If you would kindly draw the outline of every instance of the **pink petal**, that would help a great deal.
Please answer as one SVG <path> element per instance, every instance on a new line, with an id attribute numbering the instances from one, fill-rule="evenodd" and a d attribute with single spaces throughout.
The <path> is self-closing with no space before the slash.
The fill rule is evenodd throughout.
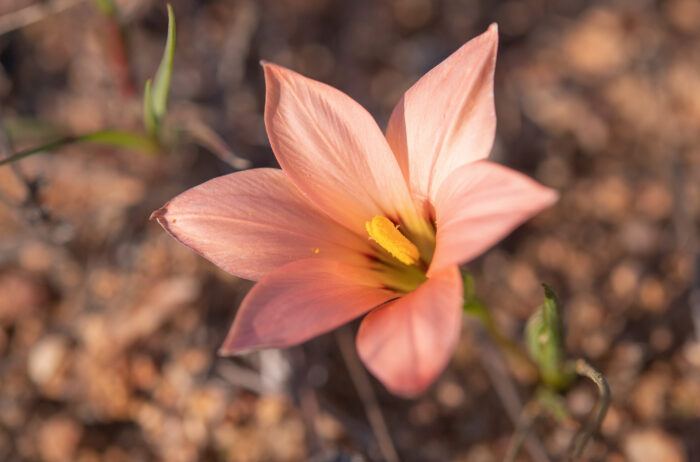
<path id="1" fill-rule="evenodd" d="M 363 314 L 378 305 L 396 297 L 395 293 L 384 289 L 372 271 L 365 267 L 324 259 L 306 259 L 290 263 L 274 271 L 261 280 L 248 294 L 242 303 L 232 327 L 220 350 L 221 354 L 234 354 L 257 348 L 280 347 L 294 345 L 331 330 Z"/>
<path id="2" fill-rule="evenodd" d="M 428 274 L 453 265 L 464 263 L 474 258 L 492 246 L 521 224 L 539 212 L 555 203 L 558 197 L 557 192 L 541 185 L 528 177 L 506 167 L 487 161 L 479 161 L 459 168 L 443 183 L 437 194 L 435 205 L 437 228 L 435 253 Z"/>
<path id="3" fill-rule="evenodd" d="M 488 157 L 493 144 L 496 122 L 493 94 L 493 80 L 498 42 L 497 26 L 493 24 L 486 32 L 470 41 L 425 75 L 407 91 L 394 109 L 387 127 L 386 137 L 415 195 L 432 199 L 441 182 L 453 171 L 461 165 Z"/>
<path id="4" fill-rule="evenodd" d="M 295 260 L 311 257 L 334 258 L 345 260 L 361 258 L 360 253 L 369 251 L 369 245 L 365 239 L 352 233 L 339 225 L 309 204 L 280 169 L 256 169 L 235 173 L 210 180 L 177 196 L 152 215 L 171 235 L 226 271 L 243 278 L 256 280 L 278 267 Z"/>
<path id="5" fill-rule="evenodd" d="M 412 397 L 421 393 L 433 382 L 446 366 L 456 346 L 461 329 L 463 287 L 458 267 L 451 267 L 437 273 L 414 291 L 373 311 L 363 319 L 356 340 L 359 356 L 367 367 L 392 393 L 406 397 Z"/>
<path id="6" fill-rule="evenodd" d="M 271 145 L 279 163 L 297 187 L 316 204 L 339 222 L 364 235 L 364 223 L 378 214 L 396 218 L 401 207 L 411 203 L 407 186 L 394 157 L 381 131 L 369 113 L 353 100 L 338 90 L 276 65 L 264 63 L 267 93 L 266 98 L 265 121 Z"/>

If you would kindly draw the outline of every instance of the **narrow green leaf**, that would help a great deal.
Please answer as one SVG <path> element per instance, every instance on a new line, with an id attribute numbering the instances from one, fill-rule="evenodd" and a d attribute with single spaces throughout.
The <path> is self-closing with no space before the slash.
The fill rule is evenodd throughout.
<path id="1" fill-rule="evenodd" d="M 158 124 L 165 115 L 167 107 L 167 102 L 170 90 L 172 76 L 176 34 L 176 29 L 174 13 L 171 5 L 167 4 L 168 16 L 168 32 L 164 52 L 159 66 L 154 78 L 151 94 L 153 111 Z"/>
<path id="2" fill-rule="evenodd" d="M 32 155 L 55 150 L 71 144 L 86 142 L 132 149 L 137 149 L 147 152 L 158 152 L 158 145 L 149 137 L 136 133 L 125 132 L 113 130 L 104 130 L 83 135 L 64 138 L 44 144 L 40 146 L 16 153 L 8 158 L 0 160 L 0 167 L 23 159 Z"/>
<path id="3" fill-rule="evenodd" d="M 120 130 L 104 130 L 80 136 L 75 140 L 78 142 L 89 142 L 130 149 L 138 149 L 147 152 L 156 152 L 159 148 L 157 144 L 150 138 L 139 133 L 119 131 Z"/>
<path id="4" fill-rule="evenodd" d="M 0 160 L 0 167 L 20 160 L 35 154 L 47 151 L 51 151 L 59 148 L 74 141 L 73 139 L 63 139 L 61 140 L 53 141 L 38 147 L 16 153 L 13 155 L 4 159 Z"/>
<path id="5" fill-rule="evenodd" d="M 551 342 L 553 345 L 562 346 L 557 350 L 561 355 L 562 360 L 563 358 L 563 345 L 562 322 L 560 316 L 560 305 L 558 297 L 552 288 L 546 284 L 542 284 L 545 292 L 545 298 L 543 308 L 544 323 L 551 336 Z"/>
<path id="6" fill-rule="evenodd" d="M 39 119 L 14 117 L 12 118 L 4 118 L 3 121 L 5 128 L 13 141 L 30 140 L 48 140 L 60 137 L 65 132 L 58 127 Z"/>
<path id="7" fill-rule="evenodd" d="M 151 79 L 148 79 L 145 84 L 144 88 L 143 105 L 143 116 L 144 126 L 148 134 L 155 138 L 157 128 L 157 119 L 153 108 L 151 87 L 152 83 Z"/>

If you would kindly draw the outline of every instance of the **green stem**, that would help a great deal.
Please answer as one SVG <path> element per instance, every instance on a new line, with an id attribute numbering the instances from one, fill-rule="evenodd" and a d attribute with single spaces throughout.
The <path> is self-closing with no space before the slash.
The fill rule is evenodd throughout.
<path id="1" fill-rule="evenodd" d="M 537 368 L 533 361 L 523 352 L 523 348 L 509 338 L 500 331 L 490 314 L 489 310 L 480 302 L 471 300 L 465 303 L 464 311 L 478 319 L 482 324 L 489 335 L 498 346 L 507 353 L 512 356 L 518 358 L 519 361 L 536 370 Z"/>
<path id="2" fill-rule="evenodd" d="M 89 142 L 106 145 L 116 146 L 131 149 L 137 149 L 149 152 L 157 152 L 159 148 L 156 142 L 151 138 L 138 133 L 134 133 L 111 130 L 104 130 L 77 136 L 71 136 L 50 142 L 41 146 L 18 152 L 11 156 L 0 161 L 0 167 L 20 160 L 35 154 L 52 151 L 63 147 L 70 144 Z"/>
<path id="3" fill-rule="evenodd" d="M 489 335 L 498 346 L 510 355 L 518 358 L 518 360 L 537 371 L 537 367 L 528 355 L 524 353 L 522 347 L 500 332 L 490 313 L 490 311 L 480 299 L 476 296 L 474 280 L 470 274 L 466 273 L 462 273 L 464 288 L 464 302 L 463 311 L 468 314 L 478 319 L 482 324 Z"/>
<path id="4" fill-rule="evenodd" d="M 536 366 L 533 362 L 523 351 L 521 347 L 506 336 L 498 329 L 495 323 L 489 314 L 488 321 L 485 325 L 488 333 L 499 346 L 500 347 L 511 355 L 517 357 L 519 361 L 526 364 L 536 370 Z"/>

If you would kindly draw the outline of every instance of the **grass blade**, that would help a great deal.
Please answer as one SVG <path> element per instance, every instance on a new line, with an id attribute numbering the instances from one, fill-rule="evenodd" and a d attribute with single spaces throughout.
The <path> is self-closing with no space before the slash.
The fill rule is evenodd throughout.
<path id="1" fill-rule="evenodd" d="M 148 79 L 145 84 L 144 88 L 143 105 L 143 116 L 144 126 L 148 134 L 155 138 L 157 130 L 158 122 L 154 110 L 152 102 L 152 80 Z"/>
<path id="2" fill-rule="evenodd" d="M 114 130 L 104 130 L 77 136 L 67 137 L 44 144 L 40 146 L 19 152 L 5 159 L 0 160 L 0 167 L 20 160 L 38 153 L 53 151 L 71 144 L 87 142 L 131 149 L 138 149 L 147 152 L 158 152 L 158 145 L 149 137 L 137 133 L 125 132 Z"/>
<path id="3" fill-rule="evenodd" d="M 165 115 L 167 107 L 167 102 L 170 90 L 172 76 L 176 34 L 176 29 L 174 13 L 171 5 L 167 4 L 168 16 L 168 32 L 163 56 L 153 81 L 151 95 L 151 103 L 156 120 L 160 122 Z"/>

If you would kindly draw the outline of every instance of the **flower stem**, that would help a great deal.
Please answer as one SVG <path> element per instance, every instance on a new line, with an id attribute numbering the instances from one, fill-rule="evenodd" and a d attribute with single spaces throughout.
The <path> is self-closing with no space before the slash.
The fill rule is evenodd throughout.
<path id="1" fill-rule="evenodd" d="M 489 314 L 488 322 L 485 326 L 487 331 L 497 345 L 510 355 L 517 358 L 521 363 L 525 364 L 530 368 L 536 371 L 536 367 L 532 360 L 524 353 L 522 347 L 514 342 L 500 331 L 492 319 Z"/>
<path id="2" fill-rule="evenodd" d="M 516 357 L 521 363 L 534 370 L 537 370 L 536 366 L 523 350 L 523 347 L 514 342 L 499 330 L 489 311 L 480 300 L 473 299 L 465 301 L 464 312 L 476 318 L 481 323 L 488 334 L 495 343 L 509 356 Z"/>
<path id="3" fill-rule="evenodd" d="M 490 311 L 483 301 L 476 295 L 474 279 L 470 274 L 462 272 L 464 288 L 464 300 L 463 311 L 467 314 L 476 318 L 484 327 L 487 333 L 498 346 L 510 356 L 516 357 L 522 363 L 533 370 L 537 370 L 536 365 L 524 351 L 523 347 L 514 342 L 499 330 L 491 315 Z"/>

